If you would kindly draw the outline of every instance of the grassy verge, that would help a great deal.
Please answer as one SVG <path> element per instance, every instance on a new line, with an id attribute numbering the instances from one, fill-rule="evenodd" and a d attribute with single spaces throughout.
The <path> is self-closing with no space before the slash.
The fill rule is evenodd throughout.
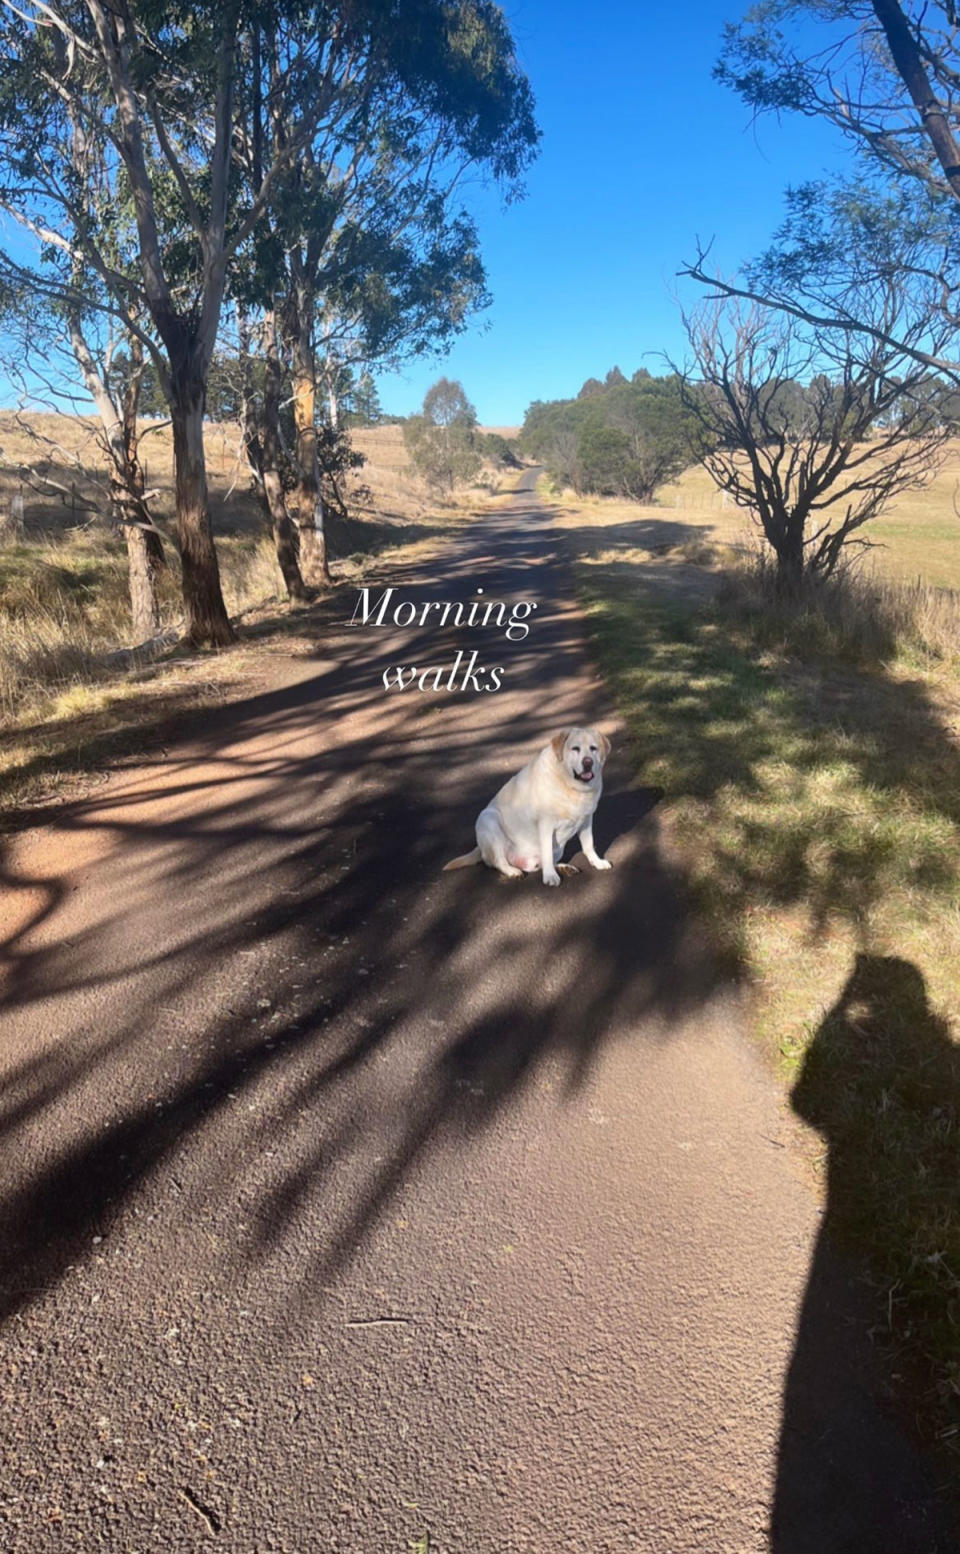
<path id="1" fill-rule="evenodd" d="M 35 679 L 24 688 L 13 715 L 0 720 L 0 827 L 23 824 L 28 810 L 83 789 L 90 777 L 185 735 L 207 708 L 244 694 L 275 672 L 269 660 L 275 652 L 293 655 L 313 650 L 325 627 L 343 616 L 340 589 L 428 557 L 468 519 L 466 511 L 453 511 L 446 525 L 393 525 L 389 537 L 371 525 L 371 551 L 356 550 L 332 565 L 336 581 L 332 590 L 309 608 L 292 607 L 282 596 L 271 551 L 263 544 L 239 553 L 239 578 L 231 568 L 231 547 L 218 543 L 228 607 L 239 623 L 238 642 L 227 650 L 198 654 L 172 645 L 150 662 L 112 663 L 105 649 L 118 638 L 94 634 L 85 623 L 53 618 L 48 645 L 39 643 L 35 614 L 32 637 L 18 628 L 15 638 Z M 4 617 L 0 613 L 0 653 L 3 648 Z"/>
<path id="2" fill-rule="evenodd" d="M 45 800 L 74 782 L 79 774 L 99 769 L 170 735 L 171 724 L 224 697 L 230 685 L 251 672 L 250 655 L 235 650 L 219 655 L 189 655 L 172 645 L 155 657 L 125 651 L 129 645 L 124 547 L 108 533 L 86 532 L 79 536 L 46 538 L 0 551 L 0 814 Z M 269 547 L 253 535 L 230 535 L 218 544 L 227 606 L 236 617 L 256 603 L 278 598 L 278 574 Z M 178 588 L 173 570 L 162 584 L 163 624 L 174 637 L 179 616 Z"/>
<path id="3" fill-rule="evenodd" d="M 750 986 L 758 1033 L 791 1084 L 796 1112 L 820 1131 L 827 1217 L 841 1245 L 861 1258 L 880 1296 L 878 1322 L 893 1376 L 920 1366 L 927 1428 L 960 1447 L 960 898 L 960 631 L 956 597 L 853 585 L 837 606 L 813 604 L 785 617 L 762 586 L 713 553 L 696 510 L 686 526 L 679 513 L 593 502 L 557 511 L 570 544 L 597 658 L 628 729 L 637 769 L 665 790 L 664 829 L 722 946 Z"/>
<path id="4" fill-rule="evenodd" d="M 0 821 L 12 825 L 21 811 L 83 784 L 83 778 L 176 737 L 203 708 L 240 693 L 268 671 L 271 645 L 290 653 L 311 642 L 339 610 L 336 588 L 309 610 L 291 608 L 285 601 L 280 574 L 261 513 L 247 492 L 229 495 L 236 478 L 236 452 L 222 428 L 210 432 L 217 550 L 227 608 L 240 627 L 240 643 L 222 654 L 188 654 L 173 646 L 150 658 L 130 652 L 125 547 L 103 523 L 71 528 L 71 515 L 53 504 L 28 506 L 26 535 L 21 543 L 0 546 Z M 432 552 L 492 501 L 490 473 L 483 490 L 462 492 L 456 504 L 436 509 L 407 469 L 399 428 L 387 427 L 362 434 L 369 461 L 362 474 L 366 487 L 350 502 L 356 516 L 330 519 L 330 539 L 336 583 L 350 585 L 380 569 L 415 563 Z M 180 620 L 180 594 L 173 555 L 161 588 L 163 627 L 174 636 Z M 78 421 L 58 430 L 58 437 L 80 437 L 86 428 Z"/>

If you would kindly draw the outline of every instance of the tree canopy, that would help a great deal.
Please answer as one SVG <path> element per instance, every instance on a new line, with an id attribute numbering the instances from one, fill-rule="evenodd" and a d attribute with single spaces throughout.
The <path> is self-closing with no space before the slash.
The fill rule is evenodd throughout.
<path id="1" fill-rule="evenodd" d="M 956 134 L 955 95 L 960 73 L 960 18 L 953 3 L 891 0 L 760 0 L 740 22 L 727 27 L 716 77 L 734 89 L 754 113 L 796 112 L 831 123 L 856 152 L 853 174 L 827 183 L 822 180 L 788 191 L 788 218 L 767 254 L 735 283 L 717 275 L 703 250 L 684 272 L 719 291 L 764 302 L 818 327 L 829 323 L 842 332 L 852 327 L 883 342 L 885 331 L 868 299 L 895 268 L 909 285 L 914 311 L 957 330 L 960 325 L 960 139 Z M 960 362 L 951 339 L 938 354 L 913 333 L 909 347 L 916 360 L 941 373 L 960 378 Z"/>
<path id="2" fill-rule="evenodd" d="M 317 489 L 316 364 L 313 354 L 317 309 L 325 308 L 328 346 L 336 319 L 362 328 L 367 355 L 425 346 L 458 326 L 483 289 L 473 229 L 450 204 L 463 161 L 480 163 L 514 197 L 538 139 L 530 87 L 518 65 L 503 12 L 490 0 L 272 0 L 237 0 L 188 7 L 149 0 L 3 0 L 0 4 L 0 205 L 34 242 L 34 254 L 9 253 L 0 258 L 0 283 L 21 284 L 94 322 L 111 316 L 136 335 L 169 407 L 174 435 L 178 529 L 188 633 L 196 642 L 224 642 L 231 636 L 217 576 L 203 458 L 202 421 L 225 298 L 261 284 L 260 305 L 273 312 L 278 300 L 265 281 L 285 254 L 297 261 L 288 273 L 280 342 L 298 350 L 298 450 L 306 502 Z"/>
<path id="3" fill-rule="evenodd" d="M 543 464 L 553 479 L 578 491 L 617 496 L 639 501 L 650 501 L 658 487 L 674 478 L 692 461 L 690 440 L 691 422 L 681 398 L 679 381 L 675 375 L 657 378 L 642 369 L 628 382 L 617 367 L 608 372 L 605 382 L 589 378 L 574 399 L 533 403 L 527 410 L 521 435 L 523 451 Z"/>

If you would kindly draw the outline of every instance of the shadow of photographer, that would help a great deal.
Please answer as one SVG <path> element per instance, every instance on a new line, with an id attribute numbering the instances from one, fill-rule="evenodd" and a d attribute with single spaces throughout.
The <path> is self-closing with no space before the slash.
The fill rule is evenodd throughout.
<path id="1" fill-rule="evenodd" d="M 958 1366 L 948 1375 L 935 1359 L 948 1351 L 947 1333 L 956 1334 L 958 1283 L 945 1245 L 960 1209 L 960 1157 L 956 1129 L 960 1108 L 960 1053 L 945 1022 L 930 1006 L 922 973 L 905 959 L 860 953 L 836 1003 L 821 1022 L 790 1098 L 798 1115 L 822 1134 L 827 1148 L 827 1203 L 798 1324 L 796 1344 L 786 1383 L 771 1545 L 776 1554 L 825 1554 L 836 1549 L 865 1554 L 946 1554 L 957 1547 L 957 1530 L 938 1486 L 892 1421 L 912 1399 L 917 1424 L 929 1413 L 922 1396 L 935 1388 L 952 1395 L 959 1421 Z M 890 1403 L 890 1420 L 879 1411 L 877 1397 Z M 917 1351 L 929 1362 L 918 1369 Z M 853 1266 L 867 1273 L 856 1281 Z"/>

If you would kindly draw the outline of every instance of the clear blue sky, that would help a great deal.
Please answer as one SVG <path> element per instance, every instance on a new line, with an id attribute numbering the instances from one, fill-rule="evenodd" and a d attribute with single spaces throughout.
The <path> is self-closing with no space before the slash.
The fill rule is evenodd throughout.
<path id="1" fill-rule="evenodd" d="M 461 380 L 484 425 L 517 425 L 531 400 L 572 396 L 588 376 L 601 376 L 616 363 L 628 375 L 642 365 L 662 371 L 656 352 L 682 353 L 683 339 L 675 301 L 679 263 L 695 254 L 695 238 L 714 239 L 713 256 L 726 274 L 762 249 L 781 220 L 784 188 L 839 166 L 846 155 L 836 130 L 794 117 L 751 124 L 748 110 L 736 95 L 711 79 L 724 23 L 741 18 L 749 0 L 691 0 L 664 6 L 645 0 L 504 0 L 521 63 L 533 86 L 543 136 L 540 155 L 528 177 L 526 200 L 504 211 L 497 196 L 477 188 L 469 201 L 478 222 L 493 302 L 443 360 L 416 362 L 400 376 L 383 376 L 379 385 L 384 410 L 400 415 L 414 411 L 439 373 Z"/>

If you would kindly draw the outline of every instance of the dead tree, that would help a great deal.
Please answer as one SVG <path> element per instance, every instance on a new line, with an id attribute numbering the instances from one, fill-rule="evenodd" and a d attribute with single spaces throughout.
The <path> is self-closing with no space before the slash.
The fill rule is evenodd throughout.
<path id="1" fill-rule="evenodd" d="M 861 531 L 901 492 L 924 485 L 940 466 L 951 427 L 937 409 L 929 370 L 899 348 L 875 337 L 818 329 L 761 308 L 715 298 L 684 319 L 694 361 L 681 376 L 683 402 L 695 421 L 695 454 L 720 490 L 752 515 L 775 556 L 779 586 L 795 590 L 805 577 L 829 577 L 841 561 L 870 543 Z M 903 320 L 890 316 L 892 328 Z"/>

